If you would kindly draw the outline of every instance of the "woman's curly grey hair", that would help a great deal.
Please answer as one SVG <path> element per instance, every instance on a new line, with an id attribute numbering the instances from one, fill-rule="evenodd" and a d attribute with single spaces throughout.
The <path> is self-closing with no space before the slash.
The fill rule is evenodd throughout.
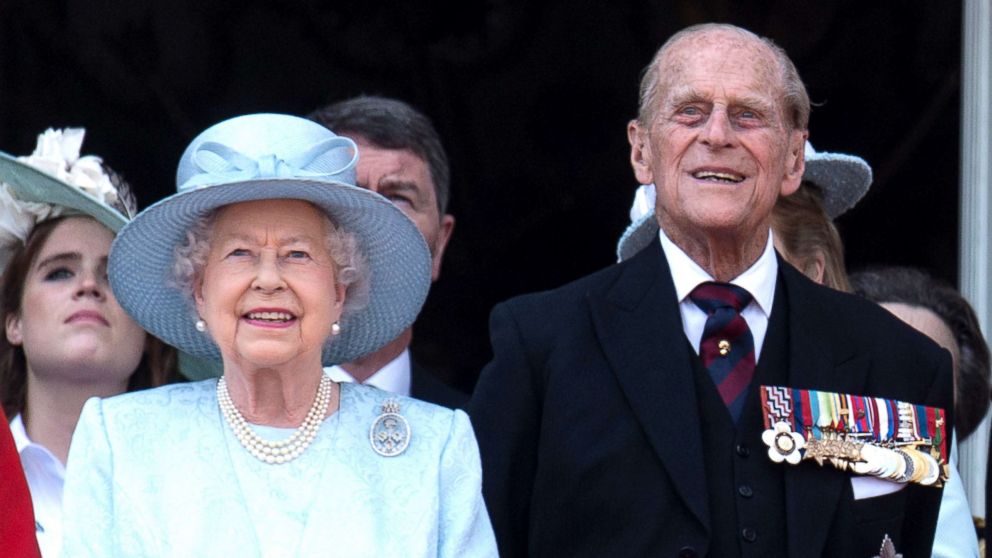
<path id="1" fill-rule="evenodd" d="M 366 260 L 360 249 L 355 235 L 336 225 L 327 215 L 322 213 L 327 229 L 326 245 L 336 268 L 335 276 L 337 284 L 346 287 L 346 295 L 343 307 L 342 321 L 368 304 L 370 276 Z M 175 248 L 174 255 L 172 286 L 184 293 L 192 311 L 196 313 L 193 295 L 195 283 L 202 274 L 209 253 L 212 230 L 218 211 L 215 210 L 198 219 L 186 233 L 186 240 Z"/>

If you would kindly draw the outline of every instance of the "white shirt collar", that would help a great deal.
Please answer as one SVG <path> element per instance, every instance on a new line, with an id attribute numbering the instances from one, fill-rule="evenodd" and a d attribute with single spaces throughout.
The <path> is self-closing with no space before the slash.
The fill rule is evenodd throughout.
<path id="1" fill-rule="evenodd" d="M 373 386 L 388 392 L 406 396 L 410 396 L 411 380 L 411 362 L 408 348 L 394 359 L 382 367 L 366 380 L 364 384 Z M 324 369 L 335 382 L 355 382 L 354 378 L 342 367 L 337 365 Z"/>
<path id="2" fill-rule="evenodd" d="M 20 413 L 10 421 L 9 425 L 18 453 L 21 453 L 24 448 L 32 444 L 31 440 L 27 436 L 25 427 Z"/>
<path id="3" fill-rule="evenodd" d="M 36 463 L 51 468 L 50 472 L 56 476 L 61 483 L 65 473 L 64 464 L 45 447 L 30 440 L 23 422 L 22 415 L 18 414 L 10 422 L 9 426 L 18 452 L 27 471 L 28 465 Z"/>
<path id="4" fill-rule="evenodd" d="M 771 316 L 778 266 L 773 243 L 773 232 L 769 230 L 766 246 L 758 260 L 743 273 L 729 282 L 746 289 L 752 296 L 758 307 L 766 317 Z M 662 248 L 670 267 L 677 298 L 680 303 L 685 300 L 693 289 L 701 283 L 716 280 L 694 261 L 665 234 L 664 230 L 660 229 L 659 234 Z"/>

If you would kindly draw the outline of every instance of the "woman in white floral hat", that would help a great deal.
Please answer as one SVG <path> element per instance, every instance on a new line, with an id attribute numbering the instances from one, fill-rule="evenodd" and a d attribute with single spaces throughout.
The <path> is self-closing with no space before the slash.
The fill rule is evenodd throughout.
<path id="1" fill-rule="evenodd" d="M 147 335 L 119 306 L 107 282 L 107 258 L 114 235 L 136 211 L 127 186 L 96 157 L 80 157 L 83 129 L 46 130 L 32 156 L 16 158 L 0 152 L 0 266 L 4 266 L 0 289 L 0 310 L 5 330 L 0 339 L 0 394 L 23 465 L 32 496 L 38 540 L 44 556 L 58 556 L 61 543 L 61 506 L 63 481 L 69 444 L 84 402 L 91 397 L 116 395 L 130 389 L 160 385 L 170 376 L 174 351 Z"/>

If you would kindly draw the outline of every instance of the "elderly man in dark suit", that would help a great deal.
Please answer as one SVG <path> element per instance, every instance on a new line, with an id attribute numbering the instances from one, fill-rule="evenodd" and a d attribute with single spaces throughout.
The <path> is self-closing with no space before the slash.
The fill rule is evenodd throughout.
<path id="1" fill-rule="evenodd" d="M 770 215 L 777 198 L 795 191 L 802 177 L 810 102 L 793 64 L 778 46 L 745 30 L 727 25 L 703 25 L 678 32 L 658 52 L 643 77 L 639 117 L 628 125 L 632 166 L 639 182 L 656 184 L 659 237 L 635 257 L 553 291 L 521 297 L 495 307 L 490 320 L 494 357 L 482 374 L 469 407 L 482 453 L 485 493 L 503 556 L 875 556 L 887 535 L 904 556 L 929 556 L 941 494 L 940 488 L 887 481 L 805 461 L 795 465 L 773 462 L 762 440 L 763 418 L 758 386 L 773 385 L 871 396 L 952 409 L 950 360 L 946 352 L 870 303 L 814 284 L 776 255 L 770 232 Z"/>
<path id="2" fill-rule="evenodd" d="M 356 170 L 358 185 L 376 192 L 391 200 L 415 223 L 425 238 L 432 255 L 432 281 L 439 279 L 443 256 L 455 224 L 455 218 L 446 212 L 450 190 L 450 172 L 447 156 L 436 130 L 428 118 L 408 104 L 399 100 L 374 96 L 360 96 L 332 104 L 314 112 L 308 117 L 340 135 L 351 137 L 359 146 L 359 162 Z M 411 357 L 408 348 L 412 339 L 412 328 L 408 328 L 401 335 L 381 349 L 356 361 L 331 368 L 329 372 L 335 381 L 357 381 L 448 407 L 461 407 L 467 402 L 468 396 L 446 385 Z"/>

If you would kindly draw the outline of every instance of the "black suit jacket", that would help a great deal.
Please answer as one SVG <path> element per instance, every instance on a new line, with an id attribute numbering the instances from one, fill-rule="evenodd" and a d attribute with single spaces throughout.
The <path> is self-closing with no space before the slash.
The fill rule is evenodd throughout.
<path id="1" fill-rule="evenodd" d="M 685 338 L 671 275 L 658 241 L 635 257 L 554 291 L 523 296 L 497 306 L 490 317 L 494 357 L 482 373 L 469 408 L 482 454 L 485 496 L 503 556 L 678 556 L 707 555 L 711 515 L 722 511 L 709 509 L 692 360 Z M 780 259 L 780 275 L 788 301 L 788 379 L 792 387 L 871 395 L 952 408 L 950 357 L 946 352 L 872 303 L 813 284 Z M 908 556 L 929 555 L 941 490 L 914 485 L 888 496 L 859 501 L 853 499 L 849 474 L 808 463 L 787 467 L 784 477 L 789 556 L 875 555 L 886 531 L 896 540 L 898 550 Z M 759 439 L 751 447 L 764 448 Z"/>
<path id="2" fill-rule="evenodd" d="M 428 370 L 411 358 L 411 396 L 418 399 L 453 409 L 465 407 L 469 399 L 468 395 L 451 387 L 444 383 Z"/>

